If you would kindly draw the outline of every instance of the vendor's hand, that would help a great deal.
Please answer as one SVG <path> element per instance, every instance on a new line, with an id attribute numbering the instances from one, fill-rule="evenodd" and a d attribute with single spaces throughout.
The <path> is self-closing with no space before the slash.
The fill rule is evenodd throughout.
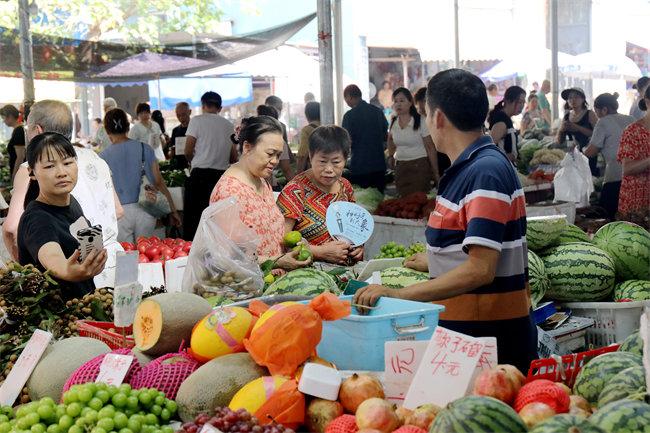
<path id="1" fill-rule="evenodd" d="M 311 248 L 313 253 L 318 260 L 336 264 L 345 265 L 347 262 L 350 245 L 346 242 L 338 241 L 332 241 L 319 246 L 312 246 Z"/>
<path id="2" fill-rule="evenodd" d="M 310 259 L 303 261 L 299 261 L 297 256 L 301 253 L 298 249 L 287 253 L 279 258 L 276 262 L 276 266 L 283 269 L 288 270 L 292 270 L 308 266 L 312 261 L 311 257 Z"/>
<path id="3" fill-rule="evenodd" d="M 412 269 L 423 272 L 428 272 L 428 259 L 426 253 L 418 253 L 411 256 L 406 259 L 403 266 Z"/>
<path id="4" fill-rule="evenodd" d="M 272 269 L 270 272 L 275 278 L 283 276 L 288 273 L 283 269 L 277 268 L 276 269 Z"/>
<path id="5" fill-rule="evenodd" d="M 569 121 L 564 121 L 562 127 L 564 131 L 572 132 L 577 131 L 577 128 L 575 124 Z"/>
<path id="6" fill-rule="evenodd" d="M 151 185 L 147 185 L 145 188 L 145 194 L 146 200 L 152 203 L 156 203 L 157 199 L 157 192 L 156 188 Z"/>
<path id="7" fill-rule="evenodd" d="M 380 297 L 388 297 L 399 298 L 398 290 L 389 288 L 379 285 L 372 284 L 362 288 L 357 291 L 354 296 L 353 301 L 354 304 L 373 307 Z M 361 314 L 366 314 L 370 311 L 357 306 L 357 308 Z"/>
<path id="8" fill-rule="evenodd" d="M 180 216 L 177 211 L 175 211 L 170 214 L 170 224 L 175 227 L 180 227 L 182 223 L 181 220 Z"/>
<path id="9" fill-rule="evenodd" d="M 92 250 L 85 259 L 85 260 L 79 263 L 80 251 L 76 250 L 70 257 L 67 262 L 67 280 L 74 282 L 85 281 L 90 279 L 99 274 L 103 271 L 107 258 L 107 252 L 105 248 L 100 250 Z"/>
<path id="10" fill-rule="evenodd" d="M 358 247 L 350 248 L 349 253 L 349 257 L 352 261 L 356 262 L 363 261 L 364 249 L 363 245 Z"/>

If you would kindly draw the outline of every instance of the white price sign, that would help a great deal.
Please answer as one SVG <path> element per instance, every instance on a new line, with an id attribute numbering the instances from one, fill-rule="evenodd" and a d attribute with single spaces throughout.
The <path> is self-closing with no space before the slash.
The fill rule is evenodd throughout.
<path id="1" fill-rule="evenodd" d="M 95 382 L 98 383 L 102 382 L 111 385 L 117 386 L 121 385 L 131 365 L 134 358 L 133 356 L 108 353 L 104 357 L 102 363 L 100 366 L 100 371 Z"/>

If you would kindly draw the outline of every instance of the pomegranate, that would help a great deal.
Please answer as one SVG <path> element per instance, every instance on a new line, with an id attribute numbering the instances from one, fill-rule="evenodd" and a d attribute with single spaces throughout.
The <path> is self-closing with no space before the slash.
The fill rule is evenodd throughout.
<path id="1" fill-rule="evenodd" d="M 570 411 L 575 408 L 580 409 L 588 413 L 592 412 L 591 411 L 591 407 L 590 404 L 584 397 L 576 395 L 572 395 L 568 398 L 570 398 L 570 402 L 569 407 Z"/>
<path id="2" fill-rule="evenodd" d="M 437 415 L 442 409 L 438 406 L 434 404 L 426 404 L 420 406 L 414 410 L 410 416 L 406 420 L 405 424 L 415 426 L 423 429 L 429 431 L 431 425 L 435 419 Z"/>
<path id="3" fill-rule="evenodd" d="M 530 403 L 523 407 L 519 413 L 520 416 L 529 429 L 548 418 L 552 417 L 556 414 L 554 410 L 549 406 L 543 403 L 533 402 L 535 403 Z"/>
<path id="4" fill-rule="evenodd" d="M 307 409 L 305 423 L 309 431 L 315 433 L 324 433 L 326 426 L 332 421 L 343 414 L 343 407 L 338 401 L 332 401 L 316 398 L 310 402 Z"/>
<path id="5" fill-rule="evenodd" d="M 564 391 L 565 391 L 567 395 L 571 396 L 572 392 L 571 393 L 571 388 L 570 388 L 566 385 L 562 383 L 556 383 L 556 385 Z"/>
<path id="6" fill-rule="evenodd" d="M 340 388 L 339 395 L 339 399 L 345 411 L 352 414 L 356 413 L 357 409 L 362 402 L 371 398 L 376 398 L 383 399 L 385 396 L 383 388 L 378 379 L 373 376 L 365 374 L 355 374 L 343 381 Z"/>
<path id="7" fill-rule="evenodd" d="M 375 429 L 365 428 L 367 429 L 362 429 L 357 431 L 357 433 L 384 433 L 380 431 Z"/>
<path id="8" fill-rule="evenodd" d="M 475 380 L 474 385 L 473 394 L 480 396 L 487 396 L 495 398 L 504 402 L 510 405 L 514 402 L 518 389 L 515 384 L 510 378 L 509 374 L 504 370 L 497 367 L 481 372 Z"/>
<path id="9" fill-rule="evenodd" d="M 402 406 L 401 406 L 396 409 L 396 413 L 400 421 L 400 425 L 402 425 L 406 424 L 406 421 L 408 418 L 413 412 L 413 411 Z"/>
<path id="10" fill-rule="evenodd" d="M 362 432 L 365 429 L 374 429 L 384 433 L 390 433 L 399 427 L 399 419 L 392 404 L 380 398 L 370 398 L 361 403 L 358 408 L 356 414 L 356 419 L 357 425 Z"/>
<path id="11" fill-rule="evenodd" d="M 506 364 L 501 364 L 496 367 L 505 371 L 510 379 L 513 383 L 517 391 L 522 387 L 523 387 L 526 382 L 526 378 L 518 368 L 512 365 Z"/>
<path id="12" fill-rule="evenodd" d="M 414 426 L 410 425 L 405 425 L 394 431 L 393 433 L 427 433 L 427 430 Z"/>
<path id="13" fill-rule="evenodd" d="M 575 406 L 574 406 L 569 409 L 569 414 L 577 416 L 583 418 L 587 418 L 591 416 L 591 412 L 585 410 L 579 407 Z"/>

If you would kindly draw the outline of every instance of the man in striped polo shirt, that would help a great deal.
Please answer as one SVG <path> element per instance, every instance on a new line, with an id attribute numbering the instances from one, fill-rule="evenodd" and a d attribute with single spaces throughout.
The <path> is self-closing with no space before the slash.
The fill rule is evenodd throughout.
<path id="1" fill-rule="evenodd" d="M 453 163 L 441 179 L 435 209 L 430 216 L 426 230 L 427 252 L 407 259 L 406 267 L 429 272 L 431 280 L 397 290 L 375 285 L 367 286 L 356 293 L 355 302 L 362 305 L 373 305 L 380 296 L 387 296 L 425 302 L 434 301 L 445 306 L 440 325 L 473 336 L 493 336 L 497 337 L 499 362 L 513 364 L 526 373 L 531 361 L 537 357 L 537 331 L 530 314 L 530 300 L 527 284 L 527 259 L 525 199 L 517 175 L 508 159 L 481 129 L 489 109 L 485 87 L 480 79 L 467 71 L 452 69 L 438 73 L 429 81 L 427 91 L 427 123 L 437 150 L 448 155 Z"/>

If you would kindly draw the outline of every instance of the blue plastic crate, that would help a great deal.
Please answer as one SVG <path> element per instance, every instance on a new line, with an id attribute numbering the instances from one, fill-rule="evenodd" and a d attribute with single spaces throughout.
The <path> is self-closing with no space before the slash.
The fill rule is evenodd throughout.
<path id="1" fill-rule="evenodd" d="M 370 311 L 369 315 L 361 315 L 356 308 L 352 306 L 352 314 L 345 318 L 332 322 L 324 321 L 321 341 L 317 348 L 319 356 L 334 363 L 341 370 L 357 370 L 384 371 L 384 347 L 386 341 L 413 340 L 430 340 L 438 323 L 439 314 L 444 311 L 444 307 L 440 305 L 383 297 L 376 304 L 378 308 Z M 352 300 L 352 296 L 341 296 L 342 300 Z"/>

